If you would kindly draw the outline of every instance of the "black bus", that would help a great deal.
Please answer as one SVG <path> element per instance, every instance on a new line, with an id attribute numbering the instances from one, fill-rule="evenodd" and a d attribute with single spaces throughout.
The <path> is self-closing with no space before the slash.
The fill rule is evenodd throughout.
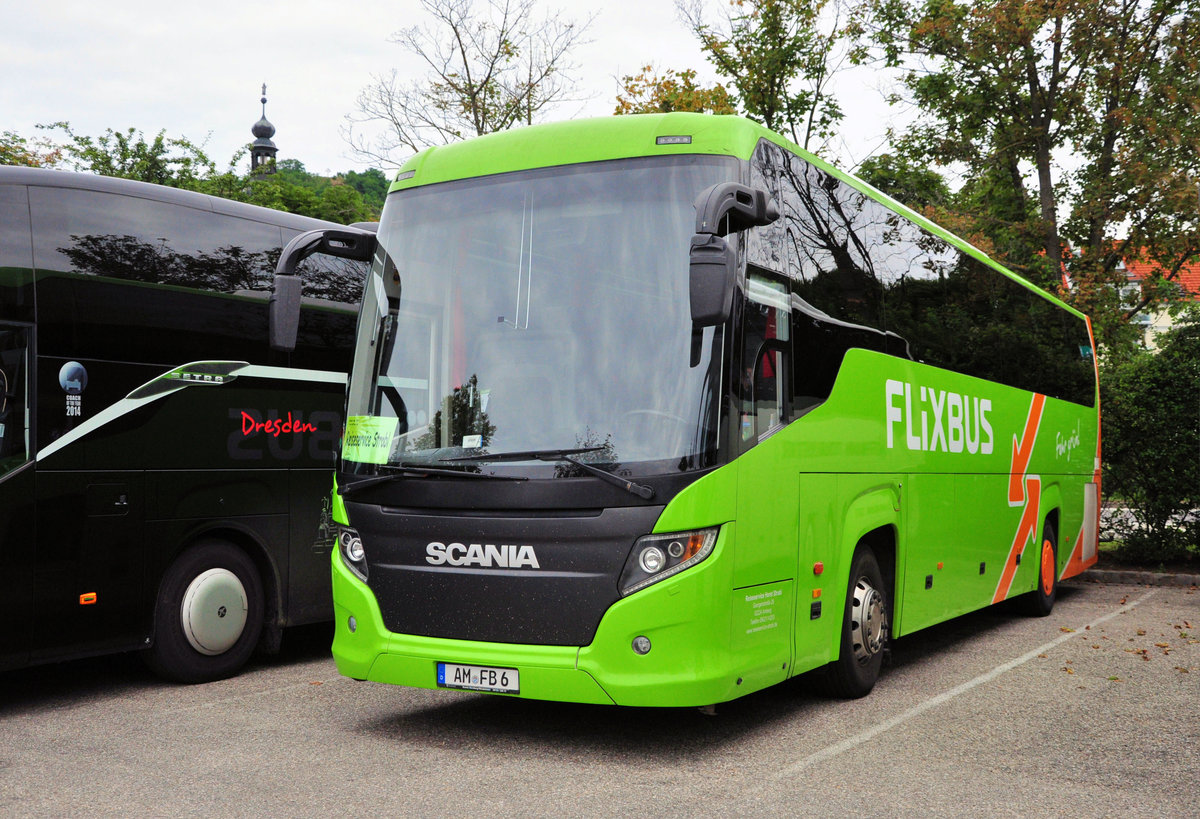
<path id="1" fill-rule="evenodd" d="M 151 668 L 178 681 L 205 681 L 235 674 L 256 648 L 277 649 L 282 628 L 330 618 L 329 552 L 334 542 L 328 499 L 365 265 L 321 255 L 309 258 L 300 342 L 291 355 L 269 350 L 266 319 L 271 275 L 284 243 L 326 222 L 185 191 L 119 179 L 37 169 L 0 167 L 0 571 L 0 669 L 103 653 L 142 649 Z"/>

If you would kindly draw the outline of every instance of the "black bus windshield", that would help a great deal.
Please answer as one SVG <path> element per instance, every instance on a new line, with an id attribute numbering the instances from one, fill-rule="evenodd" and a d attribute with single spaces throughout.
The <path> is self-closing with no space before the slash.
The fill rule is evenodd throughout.
<path id="1" fill-rule="evenodd" d="M 688 244 L 695 227 L 694 197 L 714 182 L 738 178 L 738 162 L 728 158 L 685 156 L 587 164 L 439 184 L 392 194 L 380 239 L 381 252 L 365 295 L 348 410 L 351 425 L 364 418 L 383 431 L 374 450 L 348 446 L 343 454 L 348 471 L 373 471 L 368 464 L 440 462 L 453 457 L 554 449 L 583 450 L 577 459 L 590 464 L 620 464 L 628 474 L 663 474 L 707 466 L 717 450 L 722 330 L 694 330 L 689 311 Z M 568 462 L 477 460 L 485 472 L 516 471 L 533 477 L 583 476 L 587 472 Z"/>

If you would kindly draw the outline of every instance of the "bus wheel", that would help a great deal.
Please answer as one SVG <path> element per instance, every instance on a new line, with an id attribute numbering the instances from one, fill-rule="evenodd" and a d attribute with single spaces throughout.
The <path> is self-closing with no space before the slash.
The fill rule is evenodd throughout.
<path id="1" fill-rule="evenodd" d="M 210 539 L 201 541 L 178 558 L 165 575 L 161 584 L 155 611 L 153 644 L 144 654 L 147 664 L 162 676 L 182 682 L 195 683 L 221 679 L 235 674 L 250 657 L 260 637 L 264 620 L 262 584 L 255 565 L 243 551 L 225 541 Z"/>
<path id="2" fill-rule="evenodd" d="M 842 626 L 840 657 L 825 668 L 825 687 L 831 695 L 849 699 L 863 697 L 871 691 L 880 674 L 889 632 L 888 614 L 889 610 L 888 593 L 878 561 L 872 549 L 862 545 L 854 553 Z"/>
<path id="3" fill-rule="evenodd" d="M 1020 598 L 1025 613 L 1031 616 L 1046 616 L 1051 613 L 1056 599 L 1057 587 L 1057 541 L 1056 532 L 1053 523 L 1045 523 L 1041 548 L 1039 554 L 1039 568 L 1036 588 Z"/>

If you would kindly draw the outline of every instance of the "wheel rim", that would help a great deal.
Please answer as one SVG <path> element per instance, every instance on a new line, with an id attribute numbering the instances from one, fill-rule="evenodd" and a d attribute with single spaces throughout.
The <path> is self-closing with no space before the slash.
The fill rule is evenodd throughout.
<path id="1" fill-rule="evenodd" d="M 1043 544 L 1041 559 L 1041 581 L 1043 594 L 1048 597 L 1053 593 L 1056 571 L 1054 548 L 1053 543 L 1047 538 Z"/>
<path id="2" fill-rule="evenodd" d="M 189 643 L 196 651 L 209 656 L 220 654 L 228 650 L 237 642 L 244 630 L 248 616 L 247 598 L 244 586 L 235 573 L 223 568 L 212 568 L 198 575 L 189 585 L 183 597 L 181 609 L 181 620 L 184 634 Z"/>
<path id="3" fill-rule="evenodd" d="M 886 633 L 886 611 L 884 596 L 873 587 L 867 578 L 863 577 L 858 580 L 853 591 L 850 622 L 851 628 L 851 642 L 858 662 L 868 662 L 882 649 Z"/>

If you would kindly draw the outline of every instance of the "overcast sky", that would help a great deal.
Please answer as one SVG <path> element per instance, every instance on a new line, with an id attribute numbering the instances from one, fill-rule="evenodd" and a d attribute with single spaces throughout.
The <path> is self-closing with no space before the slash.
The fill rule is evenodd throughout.
<path id="1" fill-rule="evenodd" d="M 133 127 L 151 136 L 163 129 L 172 137 L 185 136 L 200 144 L 222 169 L 236 151 L 253 139 L 249 129 L 259 117 L 261 83 L 267 83 L 267 117 L 275 126 L 279 158 L 299 159 L 314 173 L 366 168 L 351 156 L 340 130 L 360 91 L 375 75 L 398 69 L 402 76 L 419 73 L 420 65 L 399 46 L 388 42 L 389 34 L 422 21 L 417 0 L 177 0 L 165 4 L 159 0 L 16 0 L 3 12 L 0 41 L 0 131 L 10 130 L 28 138 L 38 136 L 36 124 L 67 120 L 77 133 L 93 135 Z M 573 55 L 587 100 L 557 108 L 552 119 L 611 115 L 620 78 L 650 63 L 661 69 L 695 68 L 706 83 L 715 80 L 694 39 L 677 16 L 674 0 L 612 0 L 584 5 L 577 0 L 552 4 L 580 18 L 588 6 L 603 10 Z M 897 115 L 885 106 L 878 73 L 858 70 L 840 78 L 839 96 L 848 115 L 844 125 L 845 143 L 826 150 L 827 158 L 849 168 L 882 147 L 886 125 Z"/>

